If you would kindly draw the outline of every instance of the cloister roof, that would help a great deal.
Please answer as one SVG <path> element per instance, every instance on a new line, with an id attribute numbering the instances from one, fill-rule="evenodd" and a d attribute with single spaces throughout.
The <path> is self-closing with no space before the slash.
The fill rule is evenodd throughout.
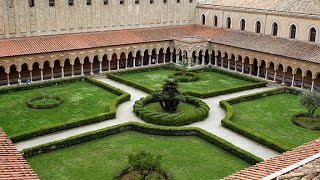
<path id="1" fill-rule="evenodd" d="M 287 1 L 279 0 L 213 0 L 206 0 L 201 4 L 210 4 L 216 6 L 226 6 L 230 8 L 242 8 L 249 9 L 274 11 L 281 12 L 285 12 L 289 14 L 302 14 L 315 15 L 319 16 L 320 14 L 320 1 L 318 0 L 285 0 Z"/>
<path id="2" fill-rule="evenodd" d="M 9 57 L 23 55 L 37 54 L 64 51 L 102 47 L 140 43 L 172 40 L 176 38 L 195 37 L 206 39 L 216 43 L 223 44 L 240 48 L 293 58 L 313 62 L 320 63 L 320 46 L 315 44 L 300 41 L 296 41 L 287 39 L 261 35 L 262 34 L 247 33 L 219 28 L 214 28 L 202 26 L 191 25 L 187 26 L 176 26 L 140 29 L 122 30 L 98 32 L 71 34 L 30 37 L 0 40 L 0 57 Z"/>
<path id="3" fill-rule="evenodd" d="M 249 179 L 252 180 L 256 180 L 268 177 L 267 179 L 274 179 L 278 176 L 289 173 L 294 170 L 287 168 L 295 164 L 299 169 L 299 166 L 303 166 L 305 164 L 301 164 L 304 160 L 307 163 L 313 162 L 317 162 L 320 160 L 319 156 L 320 150 L 320 138 L 315 140 L 314 140 L 296 148 L 290 151 L 284 153 L 275 157 L 257 164 L 241 171 L 229 176 L 224 179 L 227 180 L 245 180 Z M 276 177 L 269 177 L 275 172 Z M 313 156 L 319 157 L 315 159 L 312 159 L 312 155 Z M 310 159 L 310 162 L 306 161 L 306 160 Z"/>
<path id="4" fill-rule="evenodd" d="M 13 180 L 21 179 L 26 180 L 34 180 L 38 179 L 37 175 L 34 172 L 23 157 L 17 150 L 14 145 L 6 135 L 2 129 L 0 129 L 0 179 Z"/>

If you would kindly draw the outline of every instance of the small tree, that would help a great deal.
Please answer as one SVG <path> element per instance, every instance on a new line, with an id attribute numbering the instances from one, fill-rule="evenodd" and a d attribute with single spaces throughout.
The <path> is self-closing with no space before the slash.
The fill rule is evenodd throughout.
<path id="1" fill-rule="evenodd" d="M 314 112 L 320 107 L 320 93 L 315 91 L 307 91 L 300 95 L 300 103 L 307 108 L 308 111 L 311 116 L 314 116 Z"/>
<path id="2" fill-rule="evenodd" d="M 128 157 L 128 162 L 131 167 L 135 170 L 139 171 L 140 175 L 142 176 L 142 180 L 145 180 L 147 176 L 151 174 L 152 172 L 153 171 L 159 168 L 160 168 L 160 163 L 161 157 L 160 155 L 156 155 L 156 156 L 144 150 L 140 150 L 139 152 L 132 154 L 131 153 Z"/>
<path id="3" fill-rule="evenodd" d="M 163 86 L 163 90 L 154 92 L 154 96 L 155 96 L 157 101 L 159 101 L 161 107 L 164 111 L 169 112 L 175 112 L 180 102 L 185 100 L 185 98 L 182 94 L 177 88 L 178 85 L 176 79 L 172 78 L 170 78 L 166 80 L 164 85 Z"/>
<path id="4" fill-rule="evenodd" d="M 181 60 L 181 62 L 179 59 L 178 63 L 181 67 L 182 76 L 186 76 L 186 73 L 188 68 L 186 68 L 190 65 L 189 64 L 187 60 L 186 58 L 185 60 Z"/>

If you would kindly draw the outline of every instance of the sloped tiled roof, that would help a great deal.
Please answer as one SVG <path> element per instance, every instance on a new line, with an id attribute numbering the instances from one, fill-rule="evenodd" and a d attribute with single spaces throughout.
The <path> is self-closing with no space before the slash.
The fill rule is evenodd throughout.
<path id="1" fill-rule="evenodd" d="M 282 38 L 271 37 L 253 33 L 246 33 L 218 28 L 214 28 L 201 26 L 190 25 L 188 26 L 176 26 L 140 29 L 109 31 L 101 32 L 85 33 L 58 35 L 50 36 L 30 37 L 11 39 L 6 39 L 0 40 L 0 58 L 5 57 L 54 52 L 83 49 L 121 45 L 151 42 L 173 40 L 174 38 L 193 37 L 208 39 L 215 43 L 223 44 L 240 48 L 252 50 L 297 59 L 313 62 L 320 63 L 320 46 L 315 44 L 299 41 L 295 41 Z"/>
<path id="2" fill-rule="evenodd" d="M 0 129 L 0 179 L 3 180 L 19 180 L 17 179 L 26 180 L 34 180 L 38 179 L 37 175 L 34 172 L 23 157 L 17 150 L 14 145 L 11 141 L 6 135 L 2 129 Z"/>
<path id="3" fill-rule="evenodd" d="M 320 153 L 320 138 L 315 140 L 314 140 L 296 148 L 290 151 L 288 151 L 282 154 L 270 159 L 257 164 L 241 171 L 229 176 L 224 179 L 227 180 L 256 180 L 261 179 L 290 166 L 318 153 Z"/>
<path id="4" fill-rule="evenodd" d="M 295 13 L 307 14 L 316 15 L 320 15 L 320 1 L 318 0 L 264 0 L 208 0 L 203 3 L 204 4 L 209 4 L 222 6 L 235 7 L 247 8 L 254 9 L 265 10 L 282 12 Z"/>

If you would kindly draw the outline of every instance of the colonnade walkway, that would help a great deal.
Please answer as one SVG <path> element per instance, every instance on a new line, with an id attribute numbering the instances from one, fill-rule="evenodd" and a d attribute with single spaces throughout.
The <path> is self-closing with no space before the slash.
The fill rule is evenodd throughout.
<path id="1" fill-rule="evenodd" d="M 269 90 L 277 87 L 270 85 L 266 87 L 243 91 L 214 97 L 205 99 L 203 100 L 210 106 L 210 112 L 208 118 L 203 121 L 195 123 L 187 126 L 190 127 L 198 127 L 203 129 L 217 136 L 222 138 L 238 147 L 255 155 L 263 159 L 268 159 L 275 156 L 280 154 L 247 138 L 236 133 L 228 129 L 224 128 L 221 124 L 221 120 L 225 117 L 225 113 L 223 109 L 219 106 L 219 101 L 231 98 L 254 93 Z M 128 122 L 136 122 L 145 123 L 133 113 L 133 105 L 135 101 L 148 94 L 132 87 L 126 85 L 103 77 L 96 77 L 96 79 L 104 83 L 109 84 L 127 92 L 131 94 L 131 100 L 120 104 L 117 109 L 116 118 L 114 119 L 87 125 L 53 133 L 17 143 L 15 144 L 18 150 L 20 151 L 24 149 L 51 142 L 63 139 L 80 134 Z"/>

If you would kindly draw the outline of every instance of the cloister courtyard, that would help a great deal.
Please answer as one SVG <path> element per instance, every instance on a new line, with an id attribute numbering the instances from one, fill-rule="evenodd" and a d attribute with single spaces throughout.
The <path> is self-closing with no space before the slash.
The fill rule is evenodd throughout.
<path id="1" fill-rule="evenodd" d="M 179 89 L 187 95 L 197 97 L 207 104 L 210 109 L 207 117 L 201 121 L 181 126 L 161 126 L 148 123 L 138 117 L 133 111 L 134 103 L 141 98 L 145 97 L 154 91 L 159 90 L 167 78 L 174 73 L 181 70 L 176 64 L 170 64 L 163 59 L 145 67 L 125 68 L 121 71 L 112 71 L 112 67 L 106 74 L 95 72 L 101 67 L 94 65 L 87 68 L 80 67 L 80 73 L 75 73 L 77 69 L 72 67 L 68 78 L 59 78 L 69 73 L 56 76 L 55 69 L 51 69 L 53 73 L 54 79 L 50 77 L 46 80 L 46 73 L 41 72 L 41 77 L 33 81 L 31 85 L 23 84 L 0 88 L 0 107 L 4 110 L 0 115 L 0 125 L 15 144 L 18 150 L 22 152 L 30 165 L 41 179 L 99 179 L 104 178 L 111 179 L 126 166 L 128 154 L 141 149 L 146 149 L 156 154 L 162 155 L 162 169 L 170 171 L 175 179 L 220 179 L 243 169 L 263 160 L 268 159 L 319 137 L 320 131 L 307 129 L 293 124 L 291 119 L 294 114 L 308 111 L 299 103 L 298 94 L 303 90 L 299 87 L 289 87 L 279 85 L 276 81 L 282 81 L 282 77 L 264 70 L 252 70 L 226 62 L 225 67 L 208 63 L 200 62 L 189 68 L 188 72 L 196 73 L 199 77 L 198 81 L 178 82 Z M 46 109 L 33 109 L 26 106 L 26 102 L 33 97 L 44 94 L 53 97 L 60 97 L 64 102 L 57 107 Z M 303 87 L 315 90 L 316 83 L 307 81 L 301 82 Z M 194 106 L 186 106 L 182 105 L 178 111 L 192 113 Z M 148 110 L 154 110 L 154 106 L 144 106 Z M 84 76 L 86 68 L 91 77 Z M 320 116 L 320 109 L 315 113 Z M 311 72 L 299 72 L 308 74 Z M 116 67 L 121 68 L 119 63 Z"/>

